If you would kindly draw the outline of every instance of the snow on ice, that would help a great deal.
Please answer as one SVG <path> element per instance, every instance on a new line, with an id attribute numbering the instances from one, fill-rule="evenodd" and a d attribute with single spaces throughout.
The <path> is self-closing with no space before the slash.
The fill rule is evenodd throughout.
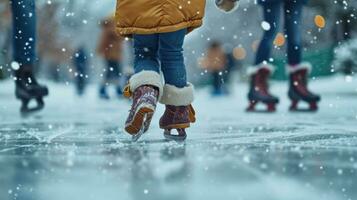
<path id="1" fill-rule="evenodd" d="M 158 125 L 158 119 L 163 111 L 162 106 L 158 109 L 151 130 L 137 143 L 131 143 L 130 138 L 123 130 L 124 121 L 130 104 L 127 100 L 104 102 L 96 98 L 96 88 L 92 86 L 88 95 L 83 98 L 76 97 L 71 86 L 52 84 L 49 88 L 54 91 L 47 102 L 47 108 L 40 114 L 26 118 L 21 118 L 18 113 L 19 102 L 15 101 L 12 93 L 13 83 L 8 81 L 0 84 L 1 107 L 0 130 L 0 199 L 103 199 L 182 199 L 218 199 L 224 194 L 226 199 L 260 199 L 283 200 L 320 199 L 336 200 L 355 199 L 356 195 L 357 145 L 357 103 L 355 99 L 357 95 L 356 79 L 351 77 L 348 82 L 342 75 L 328 78 L 320 78 L 312 82 L 311 87 L 321 93 L 323 97 L 320 111 L 314 114 L 288 112 L 287 87 L 285 82 L 273 82 L 273 92 L 279 95 L 282 101 L 276 114 L 250 114 L 245 112 L 247 85 L 240 83 L 231 96 L 211 99 L 207 88 L 198 89 L 195 105 L 198 113 L 198 122 L 190 130 L 186 144 L 164 141 Z"/>

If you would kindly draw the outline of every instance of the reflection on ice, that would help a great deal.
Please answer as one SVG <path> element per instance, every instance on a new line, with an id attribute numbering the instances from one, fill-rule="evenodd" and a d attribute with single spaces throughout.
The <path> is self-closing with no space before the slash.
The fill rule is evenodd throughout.
<path id="1" fill-rule="evenodd" d="M 50 96 L 47 109 L 36 117 L 22 119 L 17 115 L 18 105 L 0 98 L 0 104 L 8 104 L 5 115 L 1 115 L 0 130 L 0 200 L 22 200 L 105 199 L 109 200 L 174 199 L 180 200 L 191 199 L 210 199 L 287 200 L 316 199 L 337 200 L 354 199 L 357 195 L 357 174 L 357 152 L 356 111 L 350 108 L 356 106 L 355 96 L 346 96 L 342 102 L 329 93 L 323 83 L 320 88 L 324 95 L 321 111 L 313 115 L 301 113 L 291 114 L 283 110 L 289 103 L 283 101 L 278 113 L 270 115 L 244 113 L 244 103 L 239 104 L 235 102 L 245 102 L 244 97 L 239 95 L 206 101 L 208 94 L 203 91 L 198 91 L 197 102 L 198 123 L 189 130 L 188 140 L 184 143 L 167 142 L 163 139 L 162 132 L 156 123 L 160 114 L 156 115 L 151 130 L 137 143 L 131 143 L 130 137 L 124 134 L 123 127 L 125 117 L 121 111 L 127 110 L 129 105 L 126 101 L 99 103 L 92 95 L 78 103 L 71 95 L 70 88 L 52 85 L 63 97 L 64 102 L 59 103 L 57 96 Z M 220 107 L 220 112 L 211 113 L 209 107 Z M 278 83 L 276 93 L 283 91 Z M 330 103 L 338 108 L 338 112 L 330 107 Z M 3 87 L 10 88 L 4 84 L 0 91 L 7 91 Z M 162 113 L 163 108 L 159 106 L 158 113 Z M 57 112 L 64 109 L 68 112 Z M 237 105 L 236 109 L 229 106 Z"/>

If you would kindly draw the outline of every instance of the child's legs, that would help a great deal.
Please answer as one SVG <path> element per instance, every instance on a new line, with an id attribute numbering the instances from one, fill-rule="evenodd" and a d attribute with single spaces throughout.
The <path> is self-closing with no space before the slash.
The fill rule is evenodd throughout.
<path id="1" fill-rule="evenodd" d="M 255 64 L 257 65 L 265 61 L 268 61 L 271 54 L 271 51 L 273 46 L 273 42 L 276 36 L 279 25 L 280 17 L 280 10 L 281 4 L 279 3 L 274 3 L 270 4 L 264 4 L 263 8 L 264 20 L 270 24 L 270 29 L 264 32 L 263 38 L 260 43 L 256 56 Z"/>
<path id="2" fill-rule="evenodd" d="M 175 32 L 165 33 L 161 33 L 159 37 L 160 42 L 159 47 L 159 54 L 161 62 L 161 69 L 163 73 L 166 84 L 172 85 L 177 87 L 182 88 L 187 86 L 187 78 L 183 54 L 183 45 L 185 36 L 187 31 L 186 29 L 183 29 Z"/>
<path id="3" fill-rule="evenodd" d="M 159 40 L 159 35 L 157 34 L 151 34 L 149 35 L 135 35 L 133 36 L 134 42 L 134 52 L 135 50 L 134 67 L 135 73 L 138 73 L 145 70 L 146 71 L 156 71 L 154 72 L 160 73 L 160 67 L 158 54 Z"/>
<path id="4" fill-rule="evenodd" d="M 139 97 L 137 96 L 139 98 L 143 97 L 144 93 L 152 97 L 153 102 L 152 106 L 156 108 L 156 101 L 161 98 L 162 94 L 163 87 L 161 78 L 160 73 L 160 64 L 158 55 L 159 41 L 159 34 L 150 34 L 146 35 L 142 34 L 133 34 L 134 58 L 134 68 L 135 74 L 130 77 L 129 83 L 125 90 L 125 95 L 134 95 L 139 87 L 140 89 L 138 93 Z M 159 92 L 157 98 L 154 94 L 153 88 Z M 133 108 L 137 106 L 138 101 L 133 101 Z M 131 116 L 127 119 L 130 121 Z M 133 112 L 130 113 L 133 114 Z"/>
<path id="5" fill-rule="evenodd" d="M 302 3 L 291 1 L 286 1 L 284 8 L 285 22 L 285 27 L 287 36 L 288 48 L 288 64 L 293 65 L 300 64 L 302 58 L 301 43 L 301 17 L 303 5 Z"/>

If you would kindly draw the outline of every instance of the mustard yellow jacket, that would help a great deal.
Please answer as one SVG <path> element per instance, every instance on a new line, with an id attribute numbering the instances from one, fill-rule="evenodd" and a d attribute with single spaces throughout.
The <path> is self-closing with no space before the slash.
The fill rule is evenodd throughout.
<path id="1" fill-rule="evenodd" d="M 190 32 L 194 29 L 202 25 L 202 20 L 204 15 L 206 0 L 118 0 L 116 10 L 116 22 L 117 20 L 116 29 L 117 33 L 124 36 L 129 36 L 133 34 L 147 34 L 171 32 L 186 28 Z"/>

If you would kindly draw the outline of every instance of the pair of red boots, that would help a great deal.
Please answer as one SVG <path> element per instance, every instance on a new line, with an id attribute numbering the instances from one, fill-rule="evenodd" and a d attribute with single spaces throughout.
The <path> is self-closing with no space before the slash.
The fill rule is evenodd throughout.
<path id="1" fill-rule="evenodd" d="M 193 86 L 190 84 L 183 88 L 179 88 L 167 84 L 163 86 L 162 84 L 161 77 L 158 73 L 151 71 L 143 71 L 134 75 L 130 80 L 128 85 L 125 89 L 124 94 L 126 97 L 130 97 L 133 101 L 125 126 L 125 130 L 137 140 L 140 136 L 148 130 L 158 102 L 165 104 L 166 108 L 164 113 L 160 120 L 160 128 L 164 130 L 164 135 L 167 139 L 174 140 L 185 140 L 187 136 L 185 129 L 191 126 L 189 125 L 195 122 L 195 112 L 191 104 L 193 101 Z M 173 133 L 172 130 L 177 130 L 177 134 Z"/>
<path id="2" fill-rule="evenodd" d="M 312 112 L 318 110 L 318 106 L 317 103 L 321 100 L 320 96 L 312 92 L 308 88 L 308 76 L 312 66 L 308 63 L 301 63 L 301 64 L 294 66 L 287 65 L 287 71 L 289 75 L 289 85 L 288 96 L 292 103 L 290 107 L 290 111 L 307 111 Z M 250 89 L 248 95 L 248 97 L 250 104 L 246 111 L 256 111 L 255 108 L 256 104 L 260 102 L 267 105 L 267 112 L 273 112 L 276 110 L 276 106 L 279 102 L 278 98 L 269 92 L 268 80 L 274 69 L 273 65 L 265 64 L 264 63 L 260 65 L 253 68 L 248 72 L 251 77 Z M 301 100 L 309 104 L 309 109 L 299 109 L 298 104 Z"/>

